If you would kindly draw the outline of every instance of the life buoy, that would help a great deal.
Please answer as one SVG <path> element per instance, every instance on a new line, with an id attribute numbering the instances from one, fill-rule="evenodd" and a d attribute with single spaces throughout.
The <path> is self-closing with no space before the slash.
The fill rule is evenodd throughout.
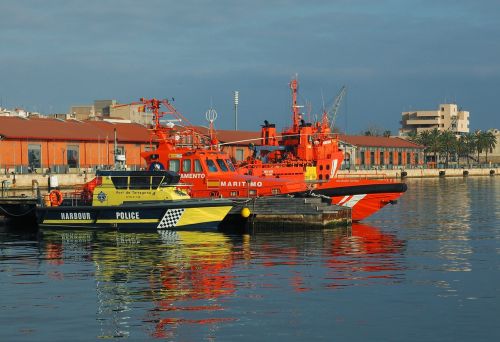
<path id="1" fill-rule="evenodd" d="M 58 190 L 53 190 L 49 193 L 49 197 L 51 205 L 52 206 L 57 206 L 61 205 L 63 201 L 63 197 L 62 193 Z"/>

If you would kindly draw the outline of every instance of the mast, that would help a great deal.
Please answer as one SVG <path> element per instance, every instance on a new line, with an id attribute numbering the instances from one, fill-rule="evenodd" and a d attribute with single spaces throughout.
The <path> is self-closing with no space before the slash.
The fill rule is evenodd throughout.
<path id="1" fill-rule="evenodd" d="M 290 83 L 290 88 L 292 91 L 292 102 L 293 122 L 293 131 L 298 131 L 300 123 L 300 115 L 299 108 L 300 108 L 297 103 L 298 87 L 298 81 L 295 77 Z"/>

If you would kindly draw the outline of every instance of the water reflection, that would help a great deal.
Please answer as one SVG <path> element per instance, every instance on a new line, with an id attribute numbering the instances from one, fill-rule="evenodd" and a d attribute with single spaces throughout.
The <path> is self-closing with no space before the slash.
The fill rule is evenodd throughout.
<path id="1" fill-rule="evenodd" d="M 86 231 L 46 232 L 40 237 L 0 229 L 0 288 L 5 294 L 0 302 L 1 340 L 58 340 L 124 337 L 136 340 L 163 338 L 170 340 L 198 340 L 211 339 L 236 340 L 240 338 L 293 340 L 318 339 L 364 340 L 369 335 L 375 340 L 384 340 L 396 321 L 408 340 L 434 339 L 447 340 L 497 340 L 489 336 L 497 327 L 499 271 L 499 257 L 500 178 L 486 178 L 408 180 L 409 190 L 396 206 L 388 207 L 370 218 L 371 225 L 357 224 L 347 229 L 293 232 L 272 232 L 241 236 L 216 233 L 183 233 L 147 234 L 97 233 Z M 83 327 L 72 332 L 74 326 Z"/>
<path id="2" fill-rule="evenodd" d="M 131 321 L 131 310 L 137 307 L 137 303 L 147 303 L 147 314 L 140 318 L 145 323 L 152 326 L 150 334 L 157 337 L 169 337 L 180 324 L 209 324 L 214 326 L 231 318 L 223 317 L 210 317 L 212 312 L 224 310 L 221 305 L 209 303 L 220 296 L 229 295 L 236 290 L 232 278 L 226 271 L 231 268 L 231 244 L 227 236 L 217 233 L 170 232 L 170 234 L 146 234 L 107 232 L 103 233 L 93 233 L 78 231 L 46 231 L 43 235 L 43 242 L 47 258 L 51 263 L 60 264 L 80 258 L 91 260 L 95 266 L 96 289 L 98 296 L 97 318 L 101 325 L 101 337 L 125 337 L 129 335 L 130 326 L 138 323 Z M 198 318 L 181 318 L 183 313 L 190 317 L 200 314 Z M 198 304 L 204 300 L 208 304 Z"/>
<path id="3" fill-rule="evenodd" d="M 237 324 L 242 317 L 235 316 L 230 304 L 233 299 L 248 295 L 247 299 L 255 301 L 267 297 L 269 290 L 276 289 L 298 293 L 339 289 L 355 285 L 369 285 L 375 282 L 398 281 L 403 266 L 401 258 L 405 245 L 403 241 L 372 226 L 355 224 L 351 228 L 283 233 L 270 232 L 242 236 L 203 232 L 168 232 L 148 234 L 109 232 L 67 231 L 44 231 L 39 242 L 41 260 L 52 266 L 49 277 L 54 283 L 67 277 L 67 266 L 77 264 L 92 266 L 92 272 L 85 276 L 94 278 L 97 297 L 96 318 L 100 326 L 99 337 L 132 337 L 131 332 L 141 325 L 150 337 L 189 339 L 195 336 L 211 339 L 221 327 L 228 324 Z"/>

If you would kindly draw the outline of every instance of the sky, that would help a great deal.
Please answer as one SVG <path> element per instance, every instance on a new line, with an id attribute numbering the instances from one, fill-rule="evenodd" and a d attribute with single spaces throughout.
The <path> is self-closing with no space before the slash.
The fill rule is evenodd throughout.
<path id="1" fill-rule="evenodd" d="M 470 112 L 470 130 L 500 128 L 500 0 L 328 0 L 324 1 L 268 0 L 184 0 L 180 1 L 160 0 L 47 0 L 0 0 L 0 104 L 4 107 L 23 107 L 31 111 L 67 113 L 71 105 L 91 104 L 95 99 L 115 99 L 122 103 L 137 101 L 140 97 L 175 98 L 173 104 L 194 124 L 206 124 L 205 113 L 212 106 L 217 112 L 216 128 L 234 129 L 233 90 L 239 90 L 238 130 L 258 130 L 265 119 L 281 128 L 289 125 L 291 118 L 289 81 L 297 75 L 300 83 L 300 103 L 305 104 L 304 111 L 313 118 L 325 108 L 329 108 L 343 84 L 348 88 L 335 121 L 339 129 L 350 134 L 357 134 L 371 127 L 397 132 L 400 127 L 401 112 L 411 110 L 437 110 L 440 103 L 457 103 L 459 107 Z"/>

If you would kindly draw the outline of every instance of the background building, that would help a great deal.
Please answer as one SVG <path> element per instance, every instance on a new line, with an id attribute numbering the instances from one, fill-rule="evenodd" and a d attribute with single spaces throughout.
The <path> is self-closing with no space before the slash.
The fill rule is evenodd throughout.
<path id="1" fill-rule="evenodd" d="M 114 165 L 114 133 L 116 128 L 118 145 L 117 150 L 126 156 L 125 164 L 131 169 L 138 169 L 146 166 L 139 153 L 152 149 L 149 132 L 144 126 L 136 124 L 113 123 L 101 121 L 86 121 L 40 118 L 0 117 L 0 171 L 9 173 L 14 171 L 18 173 L 35 172 L 41 173 L 49 169 L 54 172 L 70 172 L 88 168 L 107 168 Z"/>
<path id="2" fill-rule="evenodd" d="M 94 106 L 92 105 L 79 105 L 77 106 L 72 106 L 70 109 L 69 116 L 72 118 L 79 120 L 87 120 L 90 118 L 95 116 Z"/>
<path id="3" fill-rule="evenodd" d="M 45 172 L 49 169 L 53 172 L 77 172 L 82 169 L 107 168 L 114 166 L 114 132 L 116 128 L 118 141 L 117 152 L 126 156 L 125 164 L 130 169 L 139 169 L 146 166 L 139 153 L 155 148 L 151 141 L 151 136 L 146 126 L 134 123 L 113 122 L 98 120 L 81 121 L 72 119 L 68 120 L 50 118 L 10 117 L 0 117 L 0 172 L 15 172 L 19 173 L 34 172 Z M 344 168 L 361 169 L 384 169 L 417 167 L 423 164 L 423 147 L 398 137 L 364 136 L 347 136 L 343 135 L 339 137 L 345 155 Z M 243 161 L 253 153 L 249 145 L 261 145 L 260 132 L 248 131 L 218 130 L 217 134 L 222 150 L 226 152 L 236 161 Z M 208 129 L 204 127 L 194 127 L 199 132 L 208 136 Z"/>
<path id="4" fill-rule="evenodd" d="M 341 135 L 339 138 L 341 142 L 341 147 L 344 151 L 345 157 L 343 168 L 366 169 L 376 168 L 381 169 L 406 168 L 417 167 L 424 164 L 424 160 L 423 153 L 424 147 L 422 146 L 398 137 L 366 136 L 353 136 Z"/>
<path id="5" fill-rule="evenodd" d="M 402 112 L 401 128 L 399 134 L 401 136 L 407 136 L 411 132 L 419 133 L 426 130 L 431 130 L 436 128 L 440 131 L 445 131 L 449 130 L 459 134 L 469 133 L 469 112 L 460 110 L 456 104 L 441 104 L 438 110 L 432 111 L 418 111 Z"/>
<path id="6" fill-rule="evenodd" d="M 132 104 L 134 105 L 126 104 L 115 104 L 109 108 L 109 115 L 108 115 L 110 119 L 119 119 L 128 120 L 133 123 L 137 123 L 143 125 L 151 125 L 153 120 L 153 116 L 151 112 L 145 112 L 141 109 L 145 106 L 144 105 Z"/>
<path id="7" fill-rule="evenodd" d="M 108 117 L 110 116 L 111 108 L 117 104 L 117 100 L 95 100 L 94 102 L 94 106 L 95 116 L 100 117 Z"/>

